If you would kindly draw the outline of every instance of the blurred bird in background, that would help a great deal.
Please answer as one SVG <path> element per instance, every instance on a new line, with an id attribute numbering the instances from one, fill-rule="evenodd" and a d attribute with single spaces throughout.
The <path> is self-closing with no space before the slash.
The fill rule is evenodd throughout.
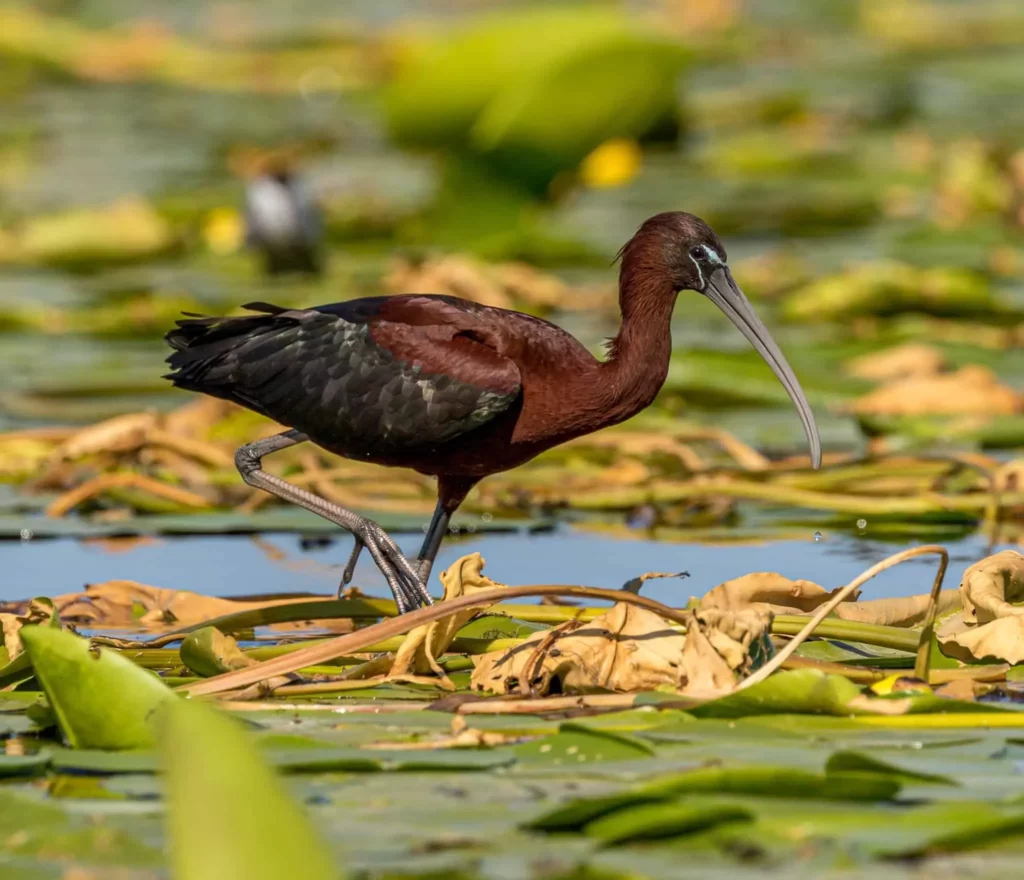
<path id="1" fill-rule="evenodd" d="M 237 165 L 246 181 L 244 212 L 246 246 L 261 254 L 266 274 L 273 276 L 289 273 L 319 275 L 322 271 L 322 253 L 323 227 L 320 207 L 299 174 L 295 160 L 284 152 L 268 152 L 251 155 Z"/>

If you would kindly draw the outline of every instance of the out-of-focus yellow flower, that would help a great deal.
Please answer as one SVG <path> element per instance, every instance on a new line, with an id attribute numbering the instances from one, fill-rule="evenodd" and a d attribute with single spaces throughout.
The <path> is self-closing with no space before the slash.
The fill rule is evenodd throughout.
<path id="1" fill-rule="evenodd" d="M 203 237 L 209 249 L 215 253 L 223 255 L 233 253 L 241 247 L 244 236 L 244 229 L 242 218 L 234 208 L 215 208 L 207 217 L 203 230 Z"/>
<path id="2" fill-rule="evenodd" d="M 639 172 L 642 162 L 642 152 L 638 143 L 632 139 L 622 138 L 613 138 L 603 143 L 591 152 L 580 165 L 580 178 L 585 185 L 594 188 L 612 188 L 622 186 L 633 180 Z"/>
<path id="3" fill-rule="evenodd" d="M 904 673 L 896 673 L 872 684 L 869 689 L 875 694 L 883 696 L 904 692 L 929 694 L 933 691 L 927 684 Z"/>

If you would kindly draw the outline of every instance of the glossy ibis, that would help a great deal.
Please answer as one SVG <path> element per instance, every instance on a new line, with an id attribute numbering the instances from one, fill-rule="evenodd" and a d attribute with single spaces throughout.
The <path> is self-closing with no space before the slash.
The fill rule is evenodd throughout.
<path id="1" fill-rule="evenodd" d="M 319 208 L 302 181 L 292 170 L 280 163 L 274 164 L 267 162 L 267 167 L 247 184 L 245 195 L 246 244 L 262 254 L 266 273 L 272 276 L 290 272 L 318 275 L 321 269 L 319 248 L 322 236 L 322 227 Z"/>
<path id="2" fill-rule="evenodd" d="M 820 464 L 820 444 L 813 414 L 789 365 L 731 276 L 721 240 L 707 224 L 693 215 L 674 211 L 649 218 L 620 252 L 619 297 L 623 323 L 603 362 L 561 328 L 535 317 L 447 296 L 414 294 L 365 298 L 307 309 L 286 309 L 256 302 L 246 307 L 256 314 L 237 317 L 188 317 L 165 337 L 172 348 L 170 378 L 176 386 L 231 400 L 290 427 L 288 431 L 240 448 L 235 461 L 244 481 L 319 514 L 354 534 L 356 544 L 341 583 L 348 583 L 361 547 L 367 547 L 393 590 L 400 613 L 431 601 L 425 584 L 451 515 L 481 478 L 515 467 L 567 440 L 624 421 L 651 404 L 667 376 L 671 350 L 671 319 L 678 292 L 689 289 L 707 296 L 730 318 L 770 365 L 799 410 L 815 467 Z M 261 469 L 262 456 L 307 440 L 347 458 L 410 468 L 438 478 L 438 501 L 418 558 L 412 564 L 380 526 Z"/>

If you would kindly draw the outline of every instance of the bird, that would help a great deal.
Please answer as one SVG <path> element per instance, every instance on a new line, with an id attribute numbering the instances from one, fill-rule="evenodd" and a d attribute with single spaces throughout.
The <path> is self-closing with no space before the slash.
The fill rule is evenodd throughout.
<path id="1" fill-rule="evenodd" d="M 319 250 L 323 232 L 319 208 L 299 176 L 283 162 L 272 162 L 268 160 L 246 186 L 244 212 L 246 232 L 245 243 L 262 254 L 266 273 L 273 276 L 289 273 L 319 275 L 322 270 Z"/>
<path id="2" fill-rule="evenodd" d="M 261 302 L 247 304 L 249 314 L 227 317 L 186 316 L 164 337 L 170 348 L 168 377 L 175 386 L 228 400 L 275 420 L 288 430 L 240 447 L 234 459 L 243 481 L 314 512 L 352 533 L 356 542 L 341 581 L 348 584 L 361 551 L 365 546 L 391 587 L 399 614 L 432 602 L 426 583 L 450 519 L 472 488 L 486 476 L 514 468 L 559 444 L 629 419 L 652 403 L 667 378 L 671 352 L 671 322 L 678 294 L 685 290 L 707 297 L 724 313 L 768 363 L 794 403 L 809 443 L 812 466 L 820 467 L 821 444 L 813 413 L 791 367 L 733 278 L 722 241 L 708 224 L 692 214 L 674 210 L 649 217 L 618 253 L 621 324 L 602 360 L 558 325 L 526 314 L 437 293 L 373 296 L 309 308 L 288 309 Z M 437 478 L 437 503 L 418 556 L 409 561 L 381 526 L 262 469 L 262 458 L 268 454 L 306 441 L 350 459 L 415 470 Z"/>

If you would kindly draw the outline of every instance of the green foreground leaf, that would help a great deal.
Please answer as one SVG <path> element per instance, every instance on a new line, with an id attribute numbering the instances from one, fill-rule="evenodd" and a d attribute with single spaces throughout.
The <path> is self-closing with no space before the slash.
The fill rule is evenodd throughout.
<path id="1" fill-rule="evenodd" d="M 104 649 L 91 650 L 88 640 L 59 630 L 36 626 L 23 629 L 22 638 L 38 678 L 56 715 L 62 734 L 75 749 L 137 749 L 149 747 L 155 742 L 149 718 L 156 708 L 178 698 L 158 678 L 116 652 Z"/>
<path id="2" fill-rule="evenodd" d="M 278 880 L 283 877 L 300 877 L 304 880 L 336 880 L 343 875 L 305 815 L 261 757 L 251 740 L 230 720 L 205 707 L 184 701 L 169 703 L 160 726 L 161 751 L 167 776 L 168 824 L 171 841 L 174 876 L 183 880 L 222 880 L 229 877 L 243 877 L 247 880 Z"/>

